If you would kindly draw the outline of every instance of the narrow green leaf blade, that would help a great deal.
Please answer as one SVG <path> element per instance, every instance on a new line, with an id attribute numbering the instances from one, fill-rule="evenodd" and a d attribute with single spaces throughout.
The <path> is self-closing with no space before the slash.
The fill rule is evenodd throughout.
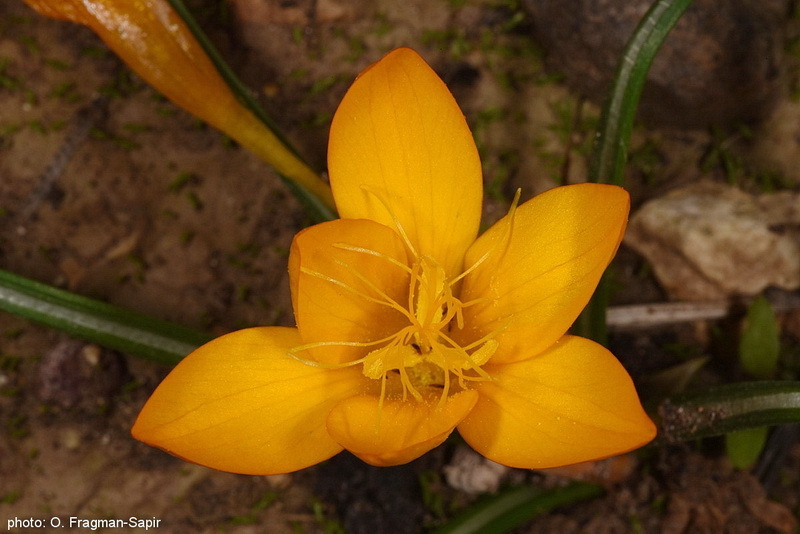
<path id="1" fill-rule="evenodd" d="M 640 97 L 651 65 L 664 40 L 686 9 L 691 4 L 691 0 L 657 0 L 643 17 L 626 46 L 617 70 L 611 91 L 602 113 L 600 126 L 589 173 L 591 181 L 621 185 L 630 137 Z"/>
<path id="2" fill-rule="evenodd" d="M 661 419 L 660 438 L 668 442 L 678 442 L 726 434 L 732 432 L 756 427 L 800 422 L 800 381 L 756 381 L 724 385 L 680 396 L 664 401 L 659 408 Z"/>
<path id="3" fill-rule="evenodd" d="M 553 509 L 597 497 L 603 494 L 604 490 L 600 485 L 584 483 L 574 483 L 566 487 L 547 490 L 526 486 L 511 488 L 485 498 L 446 525 L 436 530 L 433 534 L 497 534 L 504 533 L 537 516 L 548 512 Z"/>
<path id="4" fill-rule="evenodd" d="M 86 340 L 133 355 L 152 360 L 168 365 L 175 365 L 187 354 L 213 337 L 210 335 L 79 295 L 0 270 L 0 310 L 34 321 Z"/>
<path id="5" fill-rule="evenodd" d="M 592 182 L 622 185 L 624 169 L 627 161 L 628 148 L 640 97 L 651 65 L 664 40 L 689 5 L 692 0 L 657 0 L 643 17 L 626 46 L 615 76 L 609 96 L 604 106 L 590 165 L 588 180 Z M 604 276 L 597 291 L 580 317 L 576 326 L 578 334 L 605 345 L 607 341 L 606 310 L 609 302 L 608 277 Z"/>

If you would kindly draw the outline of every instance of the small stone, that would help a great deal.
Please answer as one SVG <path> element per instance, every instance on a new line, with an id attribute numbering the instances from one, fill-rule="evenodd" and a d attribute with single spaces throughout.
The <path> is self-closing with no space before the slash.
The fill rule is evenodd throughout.
<path id="1" fill-rule="evenodd" d="M 676 190 L 644 205 L 632 216 L 624 242 L 648 259 L 658 280 L 671 298 L 681 300 L 717 300 L 739 295 L 754 296 L 770 285 L 791 291 L 800 287 L 800 194 L 785 192 L 755 196 L 727 185 L 704 181 Z"/>
<path id="2" fill-rule="evenodd" d="M 70 450 L 74 450 L 78 449 L 81 443 L 81 435 L 76 429 L 72 428 L 68 428 L 63 431 L 61 435 L 61 444 L 65 449 Z"/>
<path id="3" fill-rule="evenodd" d="M 287 489 L 292 483 L 293 478 L 291 474 L 278 474 L 274 475 L 263 476 L 267 484 L 271 489 L 280 490 Z"/>
<path id="4" fill-rule="evenodd" d="M 487 459 L 467 447 L 460 447 L 456 451 L 450 463 L 443 468 L 444 475 L 449 486 L 460 491 L 471 494 L 478 494 L 492 492 L 496 492 L 502 480 L 510 468 Z"/>
<path id="5" fill-rule="evenodd" d="M 87 345 L 82 348 L 81 353 L 84 359 L 89 365 L 93 367 L 97 367 L 100 361 L 102 350 L 99 346 L 95 345 Z"/>

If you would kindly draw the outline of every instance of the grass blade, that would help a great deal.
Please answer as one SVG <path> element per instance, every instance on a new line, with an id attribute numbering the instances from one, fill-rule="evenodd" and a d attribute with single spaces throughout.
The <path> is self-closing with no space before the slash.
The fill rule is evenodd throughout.
<path id="1" fill-rule="evenodd" d="M 597 140 L 594 150 L 589 172 L 590 181 L 622 185 L 623 172 L 627 159 L 628 146 L 639 101 L 650 67 L 665 38 L 687 8 L 691 4 L 691 0 L 657 0 L 651 7 L 640 22 L 626 46 L 615 76 L 609 97 L 603 109 Z"/>
<path id="2" fill-rule="evenodd" d="M 483 499 L 446 525 L 434 531 L 434 534 L 497 534 L 504 533 L 535 517 L 557 508 L 600 496 L 604 491 L 601 486 L 585 483 L 574 483 L 566 487 L 544 490 L 529 486 L 523 486 L 507 489 Z"/>
<path id="3" fill-rule="evenodd" d="M 635 30 L 625 48 L 613 82 L 610 94 L 604 106 L 590 165 L 588 179 L 592 182 L 622 185 L 624 168 L 626 164 L 629 143 L 639 101 L 650 67 L 665 38 L 692 0 L 657 0 L 647 12 Z M 601 280 L 597 291 L 577 323 L 577 333 L 607 346 L 607 332 L 605 312 L 609 304 L 608 275 Z"/>
<path id="4" fill-rule="evenodd" d="M 668 442 L 678 442 L 726 434 L 730 432 L 771 425 L 800 422 L 800 381 L 757 381 L 723 385 L 710 389 L 669 399 L 660 405 L 659 412 L 661 419 L 660 438 Z"/>
<path id="5" fill-rule="evenodd" d="M 122 352 L 168 365 L 176 365 L 185 355 L 212 338 L 207 334 L 78 295 L 7 272 L 0 270 L 0 310 L 37 322 L 72 335 Z"/>

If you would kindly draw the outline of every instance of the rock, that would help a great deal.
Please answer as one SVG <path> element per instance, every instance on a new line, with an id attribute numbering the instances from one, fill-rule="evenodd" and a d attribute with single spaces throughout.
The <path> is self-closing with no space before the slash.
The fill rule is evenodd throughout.
<path id="1" fill-rule="evenodd" d="M 775 104 L 780 90 L 780 73 L 783 50 L 784 27 L 789 9 L 787 0 L 733 0 L 722 2 L 711 0 L 695 0 L 672 30 L 653 63 L 640 105 L 640 116 L 652 125 L 687 127 L 704 127 L 711 124 L 722 125 L 742 121 L 756 121 L 765 117 Z M 526 0 L 524 4 L 531 15 L 535 36 L 544 45 L 549 66 L 564 75 L 568 84 L 597 103 L 604 102 L 624 47 L 652 0 Z"/>
<path id="2" fill-rule="evenodd" d="M 450 487 L 469 494 L 478 494 L 497 491 L 500 485 L 510 468 L 487 459 L 467 447 L 460 447 L 456 451 L 450 463 L 443 467 L 445 478 Z"/>
<path id="3" fill-rule="evenodd" d="M 660 283 L 672 299 L 684 300 L 715 300 L 737 295 L 756 295 L 770 285 L 793 291 L 800 286 L 800 194 L 786 191 L 772 194 L 751 195 L 731 186 L 709 182 L 699 182 L 646 203 L 632 216 L 624 242 L 648 259 Z"/>

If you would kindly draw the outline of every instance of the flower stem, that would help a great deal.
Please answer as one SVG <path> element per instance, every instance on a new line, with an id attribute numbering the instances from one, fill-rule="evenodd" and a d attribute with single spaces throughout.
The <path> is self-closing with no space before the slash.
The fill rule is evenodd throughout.
<path id="1" fill-rule="evenodd" d="M 275 170 L 295 195 L 315 222 L 320 222 L 337 218 L 332 206 L 329 189 L 315 172 L 311 170 L 257 101 L 250 90 L 238 77 L 215 47 L 181 0 L 167 0 L 174 10 L 181 18 L 216 68 L 236 98 L 260 120 L 274 136 L 273 145 L 266 139 L 261 140 L 264 148 L 248 147 L 255 152 L 266 152 L 258 155 L 269 161 L 280 156 L 285 163 L 284 167 L 294 170 L 293 177 Z"/>

